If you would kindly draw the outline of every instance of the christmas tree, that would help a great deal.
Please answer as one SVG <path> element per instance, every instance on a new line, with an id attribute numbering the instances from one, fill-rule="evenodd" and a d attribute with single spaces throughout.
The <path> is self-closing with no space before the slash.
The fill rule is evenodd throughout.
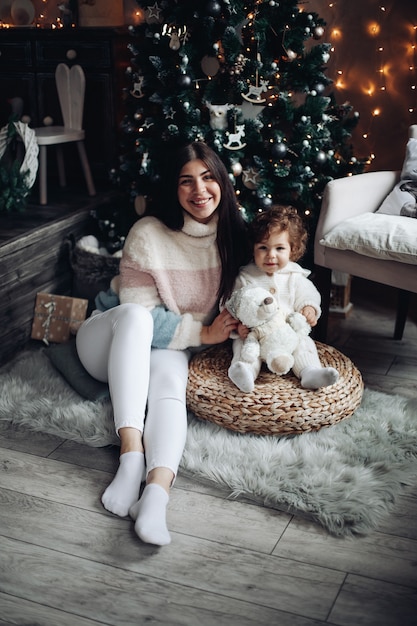
<path id="1" fill-rule="evenodd" d="M 138 1 L 139 24 L 129 26 L 131 62 L 128 68 L 129 85 L 124 94 L 126 114 L 123 120 L 119 169 L 112 170 L 112 177 L 119 187 L 127 191 L 138 215 L 154 200 L 161 178 L 162 156 L 179 145 L 197 140 L 205 141 L 220 155 L 230 173 L 243 214 L 250 221 L 255 213 L 277 202 L 294 204 L 305 217 L 312 234 L 317 219 L 324 187 L 329 180 L 361 172 L 364 168 L 364 159 L 354 158 L 349 140 L 358 119 L 349 103 L 337 104 L 331 92 L 331 79 L 326 76 L 326 66 L 330 53 L 330 44 L 321 42 L 325 33 L 325 22 L 314 12 L 310 12 L 291 0 L 160 0 Z"/>

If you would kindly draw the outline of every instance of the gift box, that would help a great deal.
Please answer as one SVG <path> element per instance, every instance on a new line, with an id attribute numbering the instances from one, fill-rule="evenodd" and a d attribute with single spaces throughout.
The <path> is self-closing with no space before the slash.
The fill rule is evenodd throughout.
<path id="1" fill-rule="evenodd" d="M 49 346 L 49 342 L 60 343 L 68 341 L 70 337 L 76 333 L 81 323 L 85 320 L 88 304 L 88 300 L 84 299 L 45 293 L 38 293 L 36 297 L 33 322 L 32 327 L 31 338 L 41 340 Z"/>

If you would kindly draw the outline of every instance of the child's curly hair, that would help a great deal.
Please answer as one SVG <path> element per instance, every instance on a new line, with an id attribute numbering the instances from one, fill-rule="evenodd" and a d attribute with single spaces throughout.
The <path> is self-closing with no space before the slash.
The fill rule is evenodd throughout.
<path id="1" fill-rule="evenodd" d="M 291 252 L 290 259 L 295 262 L 299 260 L 304 254 L 306 250 L 308 235 L 302 218 L 293 206 L 273 205 L 271 208 L 256 215 L 250 226 L 250 235 L 252 244 L 259 243 L 265 240 L 270 235 L 271 231 L 277 229 L 281 232 L 288 231 Z"/>

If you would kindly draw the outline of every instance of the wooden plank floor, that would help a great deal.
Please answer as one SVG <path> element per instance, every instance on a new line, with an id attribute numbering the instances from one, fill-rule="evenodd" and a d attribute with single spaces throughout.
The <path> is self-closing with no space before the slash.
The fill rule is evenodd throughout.
<path id="1" fill-rule="evenodd" d="M 173 542 L 161 549 L 141 543 L 134 534 L 132 523 L 105 512 L 99 498 L 117 468 L 117 448 L 93 449 L 49 436 L 23 432 L 0 438 L 0 624 L 55 626 L 140 625 L 147 623 L 180 626 L 249 625 L 310 626 L 324 624 L 343 626 L 415 626 L 417 622 L 417 486 L 402 494 L 395 512 L 371 536 L 346 540 L 333 538 L 320 527 L 304 519 L 237 500 L 227 500 L 223 490 L 179 476 L 171 496 L 168 520 Z M 332 319 L 329 342 L 350 356 L 361 369 L 367 387 L 417 398 L 417 319 L 415 298 L 402 342 L 391 339 L 393 330 L 392 289 L 374 290 L 369 283 L 353 282 L 354 309 L 348 320 Z"/>

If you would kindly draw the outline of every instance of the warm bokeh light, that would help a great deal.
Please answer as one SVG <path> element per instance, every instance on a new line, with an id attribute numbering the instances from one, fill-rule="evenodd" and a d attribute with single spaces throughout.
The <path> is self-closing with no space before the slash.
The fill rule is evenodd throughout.
<path id="1" fill-rule="evenodd" d="M 365 84 L 362 88 L 362 92 L 367 95 L 369 96 L 373 96 L 375 92 L 375 85 L 372 83 L 368 83 L 368 84 L 366 87 Z"/>
<path id="2" fill-rule="evenodd" d="M 367 25 L 367 31 L 370 36 L 375 37 L 379 35 L 381 31 L 380 25 L 376 22 L 372 22 Z"/>
<path id="3" fill-rule="evenodd" d="M 341 39 L 342 37 L 342 32 L 340 28 L 334 28 L 331 30 L 330 37 L 333 39 Z"/>
<path id="4" fill-rule="evenodd" d="M 375 159 L 376 147 L 384 145 L 384 128 L 392 128 L 393 115 L 404 130 L 411 124 L 417 124 L 417 22 L 412 19 L 411 0 L 407 0 L 407 5 L 402 13 L 397 4 L 397 0 L 391 0 L 385 5 L 376 3 L 372 6 L 368 3 L 361 14 L 359 7 L 343 9 L 340 2 L 333 1 L 327 4 L 326 20 L 331 46 L 331 55 L 333 60 L 332 75 L 334 88 L 357 107 L 360 118 L 358 129 L 358 144 L 370 155 L 370 163 Z M 362 28 L 361 37 L 348 44 L 348 39 L 351 39 L 355 22 L 357 31 Z M 315 9 L 319 11 L 321 3 L 313 0 Z M 388 161 L 389 157 L 378 154 L 378 159 L 382 158 Z"/>

